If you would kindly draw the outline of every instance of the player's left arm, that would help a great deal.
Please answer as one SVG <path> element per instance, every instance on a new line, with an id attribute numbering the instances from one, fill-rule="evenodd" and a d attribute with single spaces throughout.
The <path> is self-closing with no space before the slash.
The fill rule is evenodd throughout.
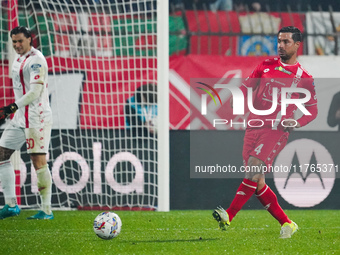
<path id="1" fill-rule="evenodd" d="M 335 127 L 335 126 L 340 124 L 340 119 L 338 115 L 339 115 L 340 107 L 340 92 L 339 92 L 334 95 L 330 105 L 327 118 L 327 122 L 330 127 Z"/>
<path id="2" fill-rule="evenodd" d="M 312 121 L 317 117 L 318 112 L 317 103 L 317 99 L 315 89 L 314 80 L 311 78 L 309 78 L 304 81 L 304 88 L 308 90 L 311 94 L 311 96 L 310 100 L 306 103 L 305 102 L 305 106 L 306 110 L 312 115 L 304 115 L 300 118 L 297 120 L 299 127 L 302 127 L 306 125 Z"/>
<path id="3" fill-rule="evenodd" d="M 304 105 L 306 109 L 310 114 L 311 115 L 304 115 L 300 118 L 296 120 L 294 119 L 286 119 L 285 121 L 285 125 L 288 126 L 293 126 L 291 127 L 287 127 L 286 126 L 285 131 L 290 131 L 295 128 L 299 128 L 304 126 L 306 125 L 316 118 L 318 113 L 317 103 L 317 99 L 315 91 L 314 80 L 311 78 L 309 78 L 304 80 L 304 84 L 303 88 L 308 89 L 311 95 L 311 96 L 310 100 Z"/>

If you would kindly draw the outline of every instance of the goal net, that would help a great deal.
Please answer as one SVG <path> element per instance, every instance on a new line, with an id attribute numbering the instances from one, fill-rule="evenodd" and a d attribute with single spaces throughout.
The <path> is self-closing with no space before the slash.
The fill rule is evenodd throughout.
<path id="1" fill-rule="evenodd" d="M 168 20 L 168 12 L 160 13 L 158 4 L 153 0 L 117 1 L 68 1 L 38 0 L 28 1 L 1 1 L 0 32 L 1 89 L 0 98 L 1 107 L 14 101 L 10 77 L 10 67 L 13 56 L 10 54 L 12 46 L 8 31 L 15 25 L 27 26 L 32 32 L 32 45 L 41 51 L 47 59 L 49 70 L 49 81 L 48 86 L 53 114 L 53 126 L 48 161 L 53 180 L 52 208 L 120 209 L 168 210 L 168 151 L 160 155 L 160 147 L 167 148 L 166 134 L 163 128 L 169 122 L 160 115 L 166 107 L 166 83 L 160 88 L 157 73 L 161 62 L 167 67 L 167 58 L 160 59 L 157 47 L 161 38 L 156 32 L 160 17 Z M 16 191 L 19 203 L 22 207 L 35 208 L 40 202 L 35 171 L 26 152 L 26 146 L 11 159 L 16 171 Z M 4 204 L 3 194 L 0 192 L 0 205 Z M 160 206 L 161 201 L 166 206 Z"/>

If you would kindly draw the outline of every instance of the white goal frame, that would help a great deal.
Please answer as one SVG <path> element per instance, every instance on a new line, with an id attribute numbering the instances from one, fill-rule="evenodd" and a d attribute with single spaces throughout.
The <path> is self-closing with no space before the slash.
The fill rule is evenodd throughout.
<path id="1" fill-rule="evenodd" d="M 158 119 L 158 125 L 159 129 L 158 134 L 158 211 L 170 211 L 170 189 L 169 182 L 170 184 L 169 175 L 170 171 L 169 162 L 169 0 L 158 0 L 157 3 L 157 56 L 157 69 L 158 91 L 159 98 L 161 98 L 162 102 L 159 106 Z"/>
<path id="2" fill-rule="evenodd" d="M 157 93 L 158 100 L 157 129 L 157 143 L 156 166 L 157 176 L 153 182 L 157 187 L 155 195 L 157 199 L 157 206 L 153 210 L 164 212 L 170 211 L 170 182 L 169 127 L 170 129 L 169 120 L 169 0 L 156 0 L 157 8 L 157 35 Z M 26 180 L 26 171 L 23 178 L 20 168 L 29 162 L 23 162 L 20 156 L 20 153 L 24 153 L 24 150 L 16 152 L 16 156 L 12 156 L 12 162 L 15 167 L 17 175 L 20 175 L 20 181 L 22 179 Z M 18 1 L 16 0 L 8 1 L 8 9 L 13 13 L 18 13 Z M 7 15 L 12 18 L 7 23 L 12 24 L 8 26 L 9 31 L 14 24 L 18 24 L 19 20 L 18 16 L 14 17 Z M 150 3 L 152 0 L 138 0 L 134 3 L 141 4 L 146 2 Z M 33 196 L 37 195 L 36 184 L 32 190 L 34 192 Z M 35 0 L 42 6 L 45 1 L 40 0 Z M 12 47 L 10 38 L 8 36 L 8 47 Z M 31 177 L 36 183 L 36 177 L 34 172 Z M 30 203 L 29 205 L 23 205 L 23 207 L 32 208 Z M 29 15 L 36 16 L 36 12 L 34 11 Z M 9 55 L 7 57 L 11 62 L 11 57 L 9 53 L 5 53 Z M 113 4 L 108 6 L 110 8 L 114 6 Z M 50 49 L 52 53 L 52 46 L 50 45 Z M 20 195 L 25 197 L 25 193 Z M 26 183 L 25 185 L 30 185 L 30 183 Z M 62 8 L 66 8 L 64 4 Z M 38 35 L 40 34 L 38 29 Z M 38 205 L 32 205 L 33 207 Z"/>

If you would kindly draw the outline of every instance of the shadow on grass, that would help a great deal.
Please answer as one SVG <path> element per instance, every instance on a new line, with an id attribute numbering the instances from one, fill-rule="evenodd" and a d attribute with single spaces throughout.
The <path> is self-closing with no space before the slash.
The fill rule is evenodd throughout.
<path id="1" fill-rule="evenodd" d="M 185 242 L 199 242 L 210 241 L 219 240 L 219 238 L 210 238 L 206 239 L 202 238 L 199 238 L 195 239 L 183 239 L 165 240 L 125 240 L 120 242 L 125 243 L 130 243 L 134 244 L 141 243 L 168 243 Z"/>

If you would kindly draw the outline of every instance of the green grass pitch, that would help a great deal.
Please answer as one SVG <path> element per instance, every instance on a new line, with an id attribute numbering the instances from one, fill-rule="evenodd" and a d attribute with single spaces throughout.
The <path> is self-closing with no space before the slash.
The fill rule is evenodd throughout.
<path id="1" fill-rule="evenodd" d="M 223 232 L 217 229 L 217 224 L 211 215 L 212 211 L 171 211 L 167 213 L 159 212 L 133 211 L 116 211 L 122 220 L 123 224 L 121 233 L 117 238 L 110 240 L 102 240 L 95 235 L 92 228 L 93 219 L 101 212 L 97 211 L 54 211 L 55 219 L 51 221 L 26 220 L 26 218 L 36 212 L 23 210 L 19 216 L 0 220 L 0 254 L 122 254 L 243 254 L 340 254 L 340 228 L 339 224 L 340 210 L 290 210 L 285 212 L 298 224 L 300 229 L 291 239 L 279 239 L 280 225 L 264 210 L 243 210 L 236 216 L 228 230 Z"/>

